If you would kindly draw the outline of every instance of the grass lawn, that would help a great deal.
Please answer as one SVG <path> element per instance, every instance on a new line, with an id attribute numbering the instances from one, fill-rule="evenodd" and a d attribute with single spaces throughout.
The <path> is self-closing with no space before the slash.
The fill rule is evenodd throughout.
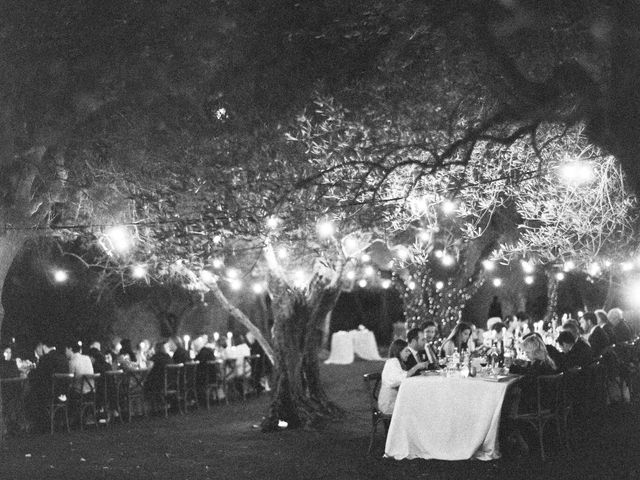
<path id="1" fill-rule="evenodd" d="M 268 405 L 268 396 L 251 397 L 245 404 L 237 402 L 166 419 L 151 418 L 96 431 L 21 436 L 10 438 L 0 449 L 0 480 L 21 479 L 156 479 L 340 479 L 510 479 L 525 478 L 548 479 L 640 479 L 640 417 L 637 405 L 609 409 L 602 417 L 591 420 L 577 432 L 572 456 L 562 452 L 552 454 L 544 465 L 535 455 L 524 459 L 504 459 L 492 462 L 469 461 L 457 462 L 413 460 L 400 462 L 382 459 L 383 435 L 379 436 L 374 456 L 366 454 L 370 429 L 370 418 L 362 380 L 362 373 L 381 369 L 383 363 L 358 361 L 348 366 L 322 365 L 322 373 L 331 397 L 347 411 L 346 416 L 339 422 L 330 424 L 318 431 L 285 431 L 265 435 L 253 427 L 260 420 Z"/>

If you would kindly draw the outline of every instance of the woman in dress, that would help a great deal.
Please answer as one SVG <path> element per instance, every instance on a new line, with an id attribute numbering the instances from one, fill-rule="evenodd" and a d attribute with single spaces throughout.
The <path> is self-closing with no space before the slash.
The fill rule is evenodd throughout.
<path id="1" fill-rule="evenodd" d="M 454 328 L 442 345 L 442 354 L 446 357 L 451 356 L 457 348 L 459 353 L 468 349 L 471 353 L 472 348 L 470 348 L 469 341 L 472 331 L 472 326 L 464 322 L 459 322 Z"/>
<path id="2" fill-rule="evenodd" d="M 428 367 L 428 362 L 422 362 L 418 363 L 409 369 L 405 369 L 405 363 L 407 359 L 411 354 L 407 342 L 401 339 L 396 339 L 392 343 L 389 349 L 389 357 L 384 366 L 381 377 L 381 382 L 380 391 L 378 397 L 378 407 L 381 412 L 385 414 L 392 414 L 399 386 L 403 379 L 412 376 L 419 371 Z"/>

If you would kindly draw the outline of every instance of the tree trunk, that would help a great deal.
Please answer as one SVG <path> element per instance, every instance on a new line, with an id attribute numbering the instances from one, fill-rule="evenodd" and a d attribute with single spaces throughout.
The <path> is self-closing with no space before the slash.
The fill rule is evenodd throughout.
<path id="1" fill-rule="evenodd" d="M 553 272 L 547 272 L 547 307 L 544 319 L 545 322 L 549 322 L 557 315 L 556 311 L 557 307 L 558 293 L 558 280 Z"/>
<path id="2" fill-rule="evenodd" d="M 277 431 L 279 420 L 285 420 L 290 428 L 312 428 L 321 421 L 336 418 L 342 413 L 341 409 L 329 400 L 320 380 L 320 372 L 318 354 L 322 339 L 324 322 L 337 301 L 339 289 L 336 285 L 328 286 L 322 282 L 312 282 L 307 295 L 299 290 L 287 289 L 274 300 L 275 319 L 273 337 L 276 358 L 275 379 L 275 392 L 267 415 L 262 422 L 262 431 Z"/>
<path id="3" fill-rule="evenodd" d="M 16 256 L 24 244 L 25 241 L 29 235 L 25 230 L 11 230 L 4 233 L 0 238 L 0 299 L 2 298 L 2 293 L 5 281 L 9 270 Z M 4 415 L 2 401 L 0 400 L 0 443 L 4 437 L 6 433 L 6 428 Z M 1 331 L 4 318 L 4 308 L 0 300 L 0 331 Z M 0 386 L 0 399 L 2 398 L 2 392 Z M 2 343 L 2 339 L 0 336 L 0 343 Z"/>

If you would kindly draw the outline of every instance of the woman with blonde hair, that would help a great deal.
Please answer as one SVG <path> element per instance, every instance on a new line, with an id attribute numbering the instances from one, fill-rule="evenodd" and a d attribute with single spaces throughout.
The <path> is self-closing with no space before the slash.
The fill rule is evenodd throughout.
<path id="1" fill-rule="evenodd" d="M 529 362 L 522 365 L 522 362 L 518 362 L 511 367 L 511 373 L 516 373 L 534 376 L 552 374 L 557 373 L 558 367 L 550 356 L 546 346 L 539 334 L 535 333 L 530 333 L 524 337 L 521 346 Z"/>

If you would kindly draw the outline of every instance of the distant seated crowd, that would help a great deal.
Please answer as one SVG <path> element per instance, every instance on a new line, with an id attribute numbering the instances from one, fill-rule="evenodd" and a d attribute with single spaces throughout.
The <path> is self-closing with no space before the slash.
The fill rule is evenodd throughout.
<path id="1" fill-rule="evenodd" d="M 224 360 L 233 353 L 235 358 L 253 357 L 251 364 L 251 375 L 257 391 L 268 387 L 265 377 L 269 369 L 262 349 L 251 333 L 247 333 L 241 344 L 234 347 L 227 344 L 227 339 L 214 334 L 214 340 L 210 342 L 208 336 L 203 334 L 193 339 L 186 349 L 181 337 L 176 336 L 158 341 L 153 347 L 148 340 L 141 340 L 134 349 L 130 340 L 115 338 L 106 349 L 97 340 L 90 343 L 83 353 L 81 342 L 76 341 L 59 345 L 45 340 L 38 342 L 34 350 L 35 362 L 13 358 L 11 346 L 5 346 L 0 364 L 0 379 L 27 378 L 24 407 L 30 431 L 44 431 L 48 425 L 47 406 L 51 399 L 53 375 L 57 373 L 70 373 L 74 375 L 72 397 L 79 397 L 97 388 L 93 380 L 83 382 L 81 377 L 96 374 L 104 375 L 108 371 L 145 371 L 144 392 L 150 397 L 161 391 L 164 385 L 164 371 L 166 365 L 196 362 L 200 365 L 213 360 Z M 207 382 L 205 369 L 198 368 L 196 382 L 200 386 Z"/>

